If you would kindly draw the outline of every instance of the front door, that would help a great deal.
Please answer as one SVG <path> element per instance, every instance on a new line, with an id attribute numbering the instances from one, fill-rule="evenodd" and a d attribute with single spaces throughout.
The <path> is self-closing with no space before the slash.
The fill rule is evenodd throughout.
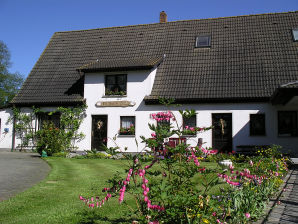
<path id="1" fill-rule="evenodd" d="M 103 151 L 104 149 L 103 145 L 107 146 L 107 121 L 108 123 L 107 115 L 92 115 L 92 130 L 91 145 L 92 149 L 96 149 L 99 151 Z"/>
<path id="2" fill-rule="evenodd" d="M 212 147 L 215 149 L 219 150 L 219 152 L 231 152 L 232 150 L 232 114 L 230 113 L 214 113 L 216 114 L 212 114 L 212 127 L 213 125 L 212 134 Z"/>

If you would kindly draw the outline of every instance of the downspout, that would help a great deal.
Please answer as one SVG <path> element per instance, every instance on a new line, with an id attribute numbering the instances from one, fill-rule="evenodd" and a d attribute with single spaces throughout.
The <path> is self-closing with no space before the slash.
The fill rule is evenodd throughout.
<path id="1" fill-rule="evenodd" d="M 15 126 L 16 120 L 14 115 L 13 119 L 13 123 L 12 136 L 12 144 L 11 151 L 12 153 L 15 147 Z"/>

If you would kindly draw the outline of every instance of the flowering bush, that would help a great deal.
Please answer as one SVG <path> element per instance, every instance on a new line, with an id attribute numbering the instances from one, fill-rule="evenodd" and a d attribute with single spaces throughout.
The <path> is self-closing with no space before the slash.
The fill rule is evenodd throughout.
<path id="1" fill-rule="evenodd" d="M 52 122 L 46 122 L 43 124 L 43 128 L 41 130 L 37 131 L 37 152 L 41 155 L 43 150 L 46 151 L 47 155 L 51 156 L 54 152 L 55 153 L 61 152 L 63 141 L 62 142 L 60 137 L 61 133 L 61 130 L 55 126 Z"/>
<path id="2" fill-rule="evenodd" d="M 236 157 L 233 153 L 225 155 L 217 153 L 216 149 L 207 149 L 201 146 L 191 147 L 183 136 L 183 128 L 179 126 L 174 115 L 171 111 L 152 114 L 151 118 L 159 122 L 171 122 L 176 125 L 149 125 L 153 135 L 149 138 L 141 137 L 146 146 L 142 153 L 146 151 L 150 156 L 145 158 L 139 153 L 130 160 L 125 179 L 114 176 L 111 187 L 102 189 L 105 195 L 101 197 L 96 196 L 89 198 L 80 196 L 80 200 L 84 201 L 89 208 L 101 207 L 112 198 L 117 197 L 120 204 L 125 204 L 125 197 L 128 192 L 135 200 L 136 204 L 134 212 L 139 223 L 246 223 L 259 217 L 263 210 L 268 197 L 279 187 L 281 177 L 286 171 L 286 165 L 281 161 L 277 161 L 272 158 L 265 160 L 262 164 L 253 159 L 242 164 L 236 162 L 225 171 L 219 166 L 214 167 L 202 166 L 202 160 L 218 159 Z M 210 128 L 193 127 L 196 132 L 209 130 Z M 182 116 L 189 115 L 193 111 L 179 111 Z M 175 141 L 168 139 L 174 136 Z M 273 167 L 271 159 L 275 162 Z M 118 153 L 114 149 L 112 153 Z"/>

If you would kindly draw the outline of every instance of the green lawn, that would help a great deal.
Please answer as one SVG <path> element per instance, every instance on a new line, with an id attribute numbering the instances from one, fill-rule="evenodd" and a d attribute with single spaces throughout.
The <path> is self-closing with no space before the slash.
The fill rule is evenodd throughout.
<path id="1" fill-rule="evenodd" d="M 103 187 L 107 187 L 106 181 L 118 171 L 125 176 L 124 171 L 125 161 L 119 160 L 97 159 L 77 159 L 55 158 L 47 158 L 46 161 L 51 165 L 52 169 L 49 175 L 44 181 L 8 200 L 0 203 L 0 223 L 29 223 L 31 224 L 36 223 L 40 224 L 47 223 L 93 223 L 91 218 L 96 217 L 97 223 L 132 223 L 126 217 L 125 213 L 128 211 L 128 207 L 123 204 L 119 205 L 118 198 L 113 198 L 100 209 L 89 209 L 78 199 L 79 195 L 89 196 L 102 195 L 101 190 Z M 128 203 L 133 206 L 133 200 L 128 198 Z M 212 166 L 212 163 L 201 164 L 203 165 Z"/>

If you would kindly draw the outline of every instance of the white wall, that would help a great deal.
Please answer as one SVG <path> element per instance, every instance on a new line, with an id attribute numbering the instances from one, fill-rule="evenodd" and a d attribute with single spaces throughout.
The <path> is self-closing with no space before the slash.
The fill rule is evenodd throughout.
<path id="1" fill-rule="evenodd" d="M 10 109 L 0 109 L 0 117 L 1 121 L 0 134 L 0 150 L 3 149 L 11 149 L 12 137 L 13 124 L 8 122 L 9 117 L 11 116 L 12 112 Z M 7 133 L 3 131 L 6 128 L 10 129 L 9 130 Z"/>
<path id="2" fill-rule="evenodd" d="M 151 137 L 152 131 L 148 128 L 148 123 L 156 123 L 150 118 L 150 114 L 162 111 L 166 111 L 169 109 L 159 105 L 145 105 L 143 100 L 145 96 L 150 94 L 154 80 L 156 69 L 150 71 L 130 71 L 123 74 L 127 74 L 127 96 L 119 97 L 105 97 L 104 80 L 104 75 L 113 73 L 87 73 L 85 76 L 84 95 L 88 107 L 86 111 L 86 117 L 83 122 L 80 129 L 86 136 L 84 140 L 78 143 L 79 150 L 91 150 L 91 131 L 92 115 L 108 115 L 108 147 L 116 146 L 112 139 L 118 132 L 120 128 L 120 116 L 136 116 L 136 133 L 135 137 L 122 136 L 117 138 L 116 142 L 121 148 L 128 147 L 128 152 L 134 152 L 141 151 L 144 147 L 139 136 Z M 293 110 L 298 111 L 298 104 L 290 103 L 289 106 L 273 106 L 269 103 L 227 103 L 225 104 L 198 104 L 184 105 L 179 108 L 171 108 L 176 117 L 178 124 L 182 125 L 182 117 L 177 110 L 194 109 L 197 113 L 197 125 L 200 127 L 208 127 L 212 125 L 212 113 L 232 113 L 232 119 L 233 151 L 239 145 L 263 145 L 276 144 L 281 145 L 286 149 L 291 149 L 295 151 L 298 157 L 298 137 L 278 137 L 278 128 L 277 117 L 278 111 L 287 110 Z M 250 114 L 255 114 L 257 113 L 265 113 L 266 123 L 266 136 L 250 136 L 249 124 Z M 10 148 L 12 136 L 12 125 L 6 126 L 5 122 L 11 112 L 3 110 L 0 113 L 0 117 L 2 121 L 1 130 L 1 137 L 5 127 L 9 127 L 9 133 L 4 138 L 0 137 L 0 148 Z M 133 107 L 98 107 L 94 105 L 99 101 L 132 101 L 136 103 Z M 198 138 L 203 138 L 206 147 L 212 147 L 212 130 L 206 132 L 197 134 L 197 136 L 188 140 L 189 144 L 196 145 Z M 49 107 L 41 109 L 48 111 L 56 109 Z M 22 108 L 23 111 L 29 112 L 31 108 Z M 15 147 L 19 144 L 20 140 L 16 139 Z M 139 142 L 139 147 L 136 146 L 135 139 Z"/>
<path id="3" fill-rule="evenodd" d="M 85 79 L 84 94 L 88 107 L 87 111 L 87 116 L 84 120 L 81 129 L 86 134 L 86 138 L 78 144 L 80 150 L 91 150 L 91 115 L 108 115 L 108 137 L 111 138 L 117 134 L 120 128 L 120 116 L 136 116 L 136 139 L 139 143 L 139 147 L 137 148 L 134 137 L 118 137 L 116 142 L 121 148 L 128 147 L 128 152 L 134 152 L 142 150 L 144 146 L 141 142 L 140 135 L 150 138 L 151 132 L 147 124 L 156 122 L 150 118 L 150 114 L 160 111 L 165 111 L 169 109 L 159 105 L 145 105 L 143 101 L 145 95 L 150 95 L 155 70 L 151 71 L 139 71 L 127 72 L 127 96 L 114 98 L 110 97 L 104 97 L 104 73 L 98 73 L 86 74 Z M 252 103 L 232 104 L 228 104 L 200 104 L 184 105 L 180 108 L 172 108 L 179 124 L 182 125 L 182 118 L 177 110 L 182 109 L 195 109 L 197 113 L 197 125 L 201 127 L 208 127 L 212 125 L 212 113 L 232 113 L 233 133 L 233 150 L 236 150 L 236 146 L 241 145 L 258 145 L 279 144 L 288 149 L 293 149 L 297 151 L 298 137 L 278 137 L 277 120 L 277 110 L 298 110 L 298 106 L 286 107 L 282 106 L 276 107 L 268 103 Z M 266 123 L 266 136 L 250 136 L 249 131 L 249 124 L 250 114 L 265 113 Z M 127 100 L 136 102 L 136 105 L 132 107 L 95 107 L 97 101 L 120 101 Z M 203 142 L 206 142 L 205 146 L 212 147 L 212 130 L 202 133 L 187 141 L 194 146 L 198 138 L 203 138 Z M 115 143 L 110 139 L 108 139 L 108 147 L 115 146 Z"/>
<path id="4" fill-rule="evenodd" d="M 114 73 L 89 73 L 85 74 L 84 96 L 88 107 L 86 111 L 87 116 L 82 123 L 81 130 L 86 136 L 84 140 L 78 143 L 80 150 L 91 150 L 91 131 L 92 115 L 108 115 L 108 137 L 112 137 L 116 135 L 120 128 L 120 116 L 136 116 L 136 134 L 139 135 L 144 132 L 148 125 L 147 126 L 148 119 L 145 118 L 147 113 L 137 111 L 145 96 L 150 94 L 152 87 L 156 71 L 156 69 L 149 71 L 132 71 L 124 73 L 123 74 L 127 74 L 127 96 L 121 97 L 104 97 L 105 90 L 104 85 L 104 81 L 105 74 L 112 74 Z M 96 107 L 95 104 L 99 101 L 124 101 L 122 100 L 135 102 L 134 107 Z M 135 142 L 133 137 L 118 137 L 117 143 L 124 147 L 128 146 L 130 151 L 137 151 L 135 144 L 130 144 Z M 109 138 L 108 142 L 108 146 L 115 146 Z M 121 74 L 118 72 L 114 74 Z"/>

